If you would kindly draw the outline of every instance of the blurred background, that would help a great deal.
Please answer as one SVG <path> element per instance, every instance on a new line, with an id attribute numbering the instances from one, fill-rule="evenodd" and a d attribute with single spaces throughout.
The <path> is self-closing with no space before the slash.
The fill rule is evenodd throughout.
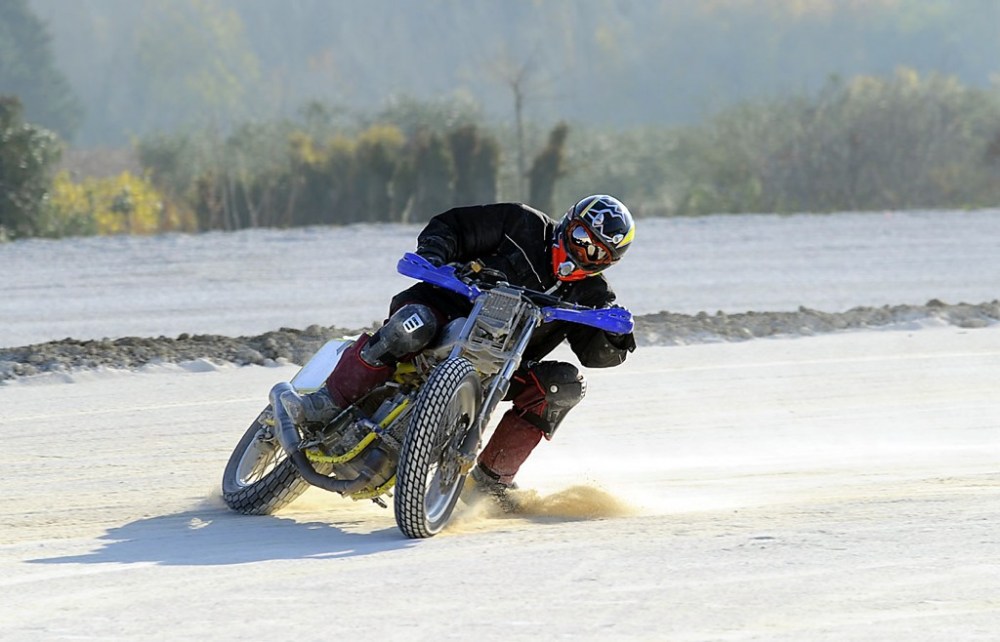
<path id="1" fill-rule="evenodd" d="M 983 208 L 1000 204 L 1000 0 L 424 0 L 419 2 L 290 0 L 0 0 L 0 238 L 231 229 L 367 222 L 420 222 L 453 205 L 498 200 L 521 200 L 557 216 L 585 193 L 606 192 L 620 196 L 639 217 L 714 213 Z"/>

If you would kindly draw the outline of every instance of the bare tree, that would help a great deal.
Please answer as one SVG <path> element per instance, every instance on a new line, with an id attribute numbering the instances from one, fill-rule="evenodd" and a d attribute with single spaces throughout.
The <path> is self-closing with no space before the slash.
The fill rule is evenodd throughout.
<path id="1" fill-rule="evenodd" d="M 505 85 L 510 91 L 513 101 L 516 150 L 517 179 L 516 181 L 517 197 L 522 200 L 527 193 L 526 182 L 528 171 L 528 152 L 526 147 L 525 112 L 527 102 L 538 100 L 538 96 L 550 85 L 541 77 L 537 61 L 537 45 L 523 58 L 513 59 L 507 51 L 502 51 L 493 61 L 487 64 L 489 74 Z"/>

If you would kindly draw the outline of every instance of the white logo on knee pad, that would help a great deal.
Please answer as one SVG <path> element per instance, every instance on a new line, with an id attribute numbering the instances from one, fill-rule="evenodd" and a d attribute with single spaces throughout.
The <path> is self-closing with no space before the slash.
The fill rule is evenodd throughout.
<path id="1" fill-rule="evenodd" d="M 424 323 L 418 314 L 415 313 L 403 321 L 402 326 L 405 331 L 409 333 L 413 333 L 420 328 L 424 326 Z"/>

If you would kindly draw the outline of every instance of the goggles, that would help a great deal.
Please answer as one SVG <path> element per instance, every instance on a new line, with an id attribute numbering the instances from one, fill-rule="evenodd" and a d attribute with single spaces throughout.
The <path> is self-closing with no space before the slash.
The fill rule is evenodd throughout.
<path id="1" fill-rule="evenodd" d="M 609 266 L 614 263 L 613 256 L 605 243 L 595 238 L 589 229 L 581 221 L 571 221 L 567 230 L 567 250 L 578 265 L 585 269 L 602 268 Z"/>

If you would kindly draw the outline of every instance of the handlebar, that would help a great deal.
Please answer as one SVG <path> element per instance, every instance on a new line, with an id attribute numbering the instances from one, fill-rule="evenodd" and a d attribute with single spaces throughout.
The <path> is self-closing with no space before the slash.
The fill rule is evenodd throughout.
<path id="1" fill-rule="evenodd" d="M 614 334 L 626 334 L 632 332 L 634 325 L 632 315 L 627 309 L 619 307 L 607 308 L 589 308 L 564 302 L 548 294 L 516 286 L 509 286 L 521 292 L 523 296 L 540 307 L 545 322 L 556 321 L 565 321 L 595 327 Z M 454 266 L 448 265 L 436 267 L 420 256 L 414 253 L 406 253 L 397 263 L 397 270 L 400 274 L 444 288 L 473 300 L 479 297 L 488 287 L 481 283 L 467 283 L 458 277 Z"/>

